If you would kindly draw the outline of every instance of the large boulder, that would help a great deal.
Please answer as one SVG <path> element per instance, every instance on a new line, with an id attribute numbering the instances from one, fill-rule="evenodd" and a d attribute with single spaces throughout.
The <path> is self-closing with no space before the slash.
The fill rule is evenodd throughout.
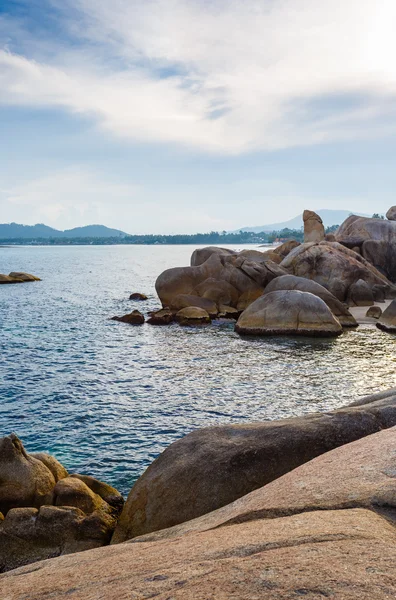
<path id="1" fill-rule="evenodd" d="M 0 440 L 0 512 L 6 515 L 11 508 L 24 507 L 33 507 L 37 508 L 45 504 L 51 504 L 53 489 L 55 485 L 55 479 L 49 468 L 41 461 L 28 455 L 22 443 L 16 435 L 12 434 Z"/>
<path id="2" fill-rule="evenodd" d="M 304 230 L 304 242 L 319 242 L 325 239 L 325 231 L 322 219 L 318 214 L 313 211 L 305 210 L 303 214 Z"/>
<path id="3" fill-rule="evenodd" d="M 297 335 L 326 337 L 340 335 L 342 331 L 342 326 L 322 299 L 310 293 L 293 290 L 280 290 L 267 293 L 256 300 L 241 314 L 236 325 L 235 329 L 239 334 L 250 335 Z"/>
<path id="4" fill-rule="evenodd" d="M 352 306 L 372 306 L 374 303 L 374 294 L 371 288 L 366 281 L 360 279 L 351 285 L 348 291 L 348 304 Z"/>
<path id="5" fill-rule="evenodd" d="M 74 600 L 115 600 L 152 598 L 182 600 L 290 600 L 295 598 L 349 600 L 388 600 L 396 595 L 396 535 L 394 527 L 384 519 L 369 510 L 316 511 L 270 520 L 263 519 L 184 536 L 171 542 L 151 542 L 131 543 L 92 550 L 73 556 L 65 556 L 40 563 L 33 567 L 23 567 L 0 577 L 0 597 L 9 600 L 47 600 L 51 598 Z"/>
<path id="6" fill-rule="evenodd" d="M 351 215 L 340 227 L 336 233 L 336 240 L 349 248 L 359 247 L 363 257 L 369 261 L 391 281 L 396 283 L 396 221 L 373 218 L 359 217 L 355 215 Z"/>
<path id="7" fill-rule="evenodd" d="M 209 297 L 213 290 L 213 280 L 224 282 L 228 283 L 236 291 L 238 298 L 245 292 L 262 292 L 264 288 L 273 278 L 288 273 L 281 266 L 270 260 L 261 253 L 254 250 L 254 255 L 247 256 L 242 253 L 223 253 L 214 249 L 209 248 L 196 251 L 199 255 L 193 254 L 193 266 L 168 269 L 159 276 L 156 281 L 156 291 L 164 307 L 171 306 L 175 297 L 181 295 L 198 295 L 204 298 L 208 291 Z M 233 304 L 237 304 L 235 297 L 230 297 Z M 221 304 L 225 304 L 225 298 L 221 298 Z M 206 280 L 208 288 L 203 285 Z"/>
<path id="8" fill-rule="evenodd" d="M 396 298 L 389 305 L 382 314 L 379 320 L 376 325 L 379 328 L 387 332 L 396 333 Z"/>
<path id="9" fill-rule="evenodd" d="M 367 260 L 353 251 L 338 243 L 323 242 L 319 244 L 313 243 L 303 244 L 293 250 L 289 254 L 282 262 L 280 266 L 291 274 L 313 280 L 320 284 L 327 289 L 337 298 L 343 302 L 347 299 L 349 289 L 351 285 L 360 279 L 365 281 L 371 288 L 376 285 L 385 287 L 389 298 L 395 292 L 395 288 L 387 278 L 381 273 Z"/>
<path id="10" fill-rule="evenodd" d="M 371 509 L 390 518 L 396 525 L 396 493 L 395 474 L 396 428 L 392 427 L 325 453 L 266 485 L 217 510 L 170 529 L 150 534 L 138 540 L 152 540 L 169 539 L 195 531 L 205 531 L 226 525 L 260 519 L 268 519 L 310 511 L 319 510 L 323 511 L 356 508 Z"/>
<path id="11" fill-rule="evenodd" d="M 392 221 L 396 221 L 396 206 L 393 206 L 387 211 L 386 216 L 387 219 Z"/>
<path id="12" fill-rule="evenodd" d="M 170 445 L 149 467 L 132 487 L 111 543 L 118 543 L 143 534 L 177 525 L 226 505 L 252 491 L 263 486 L 316 457 L 335 448 L 386 428 L 396 425 L 396 390 L 386 393 L 360 400 L 359 406 L 345 408 L 323 414 L 315 414 L 277 421 L 244 425 L 232 425 L 207 428 L 195 431 Z"/>
<path id="13" fill-rule="evenodd" d="M 357 326 L 357 322 L 350 312 L 347 307 L 334 296 L 325 288 L 313 280 L 291 275 L 285 275 L 276 278 L 269 283 L 264 292 L 265 294 L 270 292 L 282 290 L 296 290 L 304 292 L 308 292 L 322 299 L 327 305 L 333 314 L 340 322 L 343 327 L 353 327 Z"/>

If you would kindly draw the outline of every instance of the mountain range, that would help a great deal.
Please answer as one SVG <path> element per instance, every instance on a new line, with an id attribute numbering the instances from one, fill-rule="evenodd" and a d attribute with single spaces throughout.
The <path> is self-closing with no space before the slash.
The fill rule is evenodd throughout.
<path id="1" fill-rule="evenodd" d="M 72 238 L 95 237 L 101 238 L 112 237 L 124 237 L 129 234 L 116 229 L 112 229 L 102 225 L 90 225 L 82 227 L 77 227 L 72 229 L 61 231 L 42 224 L 37 224 L 32 226 L 13 223 L 8 224 L 0 224 L 0 239 L 17 239 L 60 238 Z"/>
<path id="2" fill-rule="evenodd" d="M 299 215 L 287 221 L 281 222 L 258 226 L 251 226 L 243 227 L 235 231 L 252 232 L 256 233 L 263 232 L 279 231 L 286 228 L 293 229 L 299 229 L 303 227 L 303 221 L 302 214 Z M 367 217 L 372 215 L 370 215 L 359 213 L 352 213 L 351 211 L 345 210 L 320 209 L 315 211 L 322 219 L 325 227 L 329 227 L 342 224 L 351 214 L 355 214 Z"/>

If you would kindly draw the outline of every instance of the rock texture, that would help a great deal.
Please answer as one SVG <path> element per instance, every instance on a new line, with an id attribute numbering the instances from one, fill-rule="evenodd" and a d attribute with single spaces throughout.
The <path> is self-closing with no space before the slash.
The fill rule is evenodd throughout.
<path id="1" fill-rule="evenodd" d="M 349 289 L 348 294 L 348 303 L 353 306 L 372 306 L 374 303 L 374 296 L 373 292 L 371 288 L 366 281 L 360 279 L 352 284 Z"/>
<path id="2" fill-rule="evenodd" d="M 294 290 L 280 290 L 267 293 L 248 306 L 238 319 L 235 329 L 239 334 L 248 335 L 297 335 L 327 337 L 340 335 L 342 331 L 342 326 L 322 299 L 310 293 Z"/>
<path id="3" fill-rule="evenodd" d="M 396 221 L 396 206 L 393 206 L 387 211 L 386 216 L 387 219 L 392 221 Z"/>
<path id="4" fill-rule="evenodd" d="M 66 556 L 16 570 L 0 577 L 0 596 L 5 600 L 46 600 L 53 597 L 59 600 L 136 600 L 146 598 L 196 600 L 288 600 L 296 598 L 347 600 L 388 600 L 396 595 L 396 531 L 386 520 L 367 510 L 312 512 L 279 519 L 263 520 L 224 527 L 208 532 L 193 534 L 168 542 L 126 544 L 93 550 L 73 556 Z"/>
<path id="5" fill-rule="evenodd" d="M 313 243 L 303 244 L 293 250 L 289 254 L 282 262 L 280 266 L 291 274 L 313 280 L 320 284 L 331 292 L 335 297 L 344 302 L 347 298 L 350 286 L 360 279 L 364 281 L 372 288 L 376 285 L 384 287 L 389 298 L 395 289 L 391 282 L 368 261 L 348 248 L 338 243 L 323 242 L 319 244 Z"/>
<path id="6" fill-rule="evenodd" d="M 323 222 L 320 216 L 313 211 L 305 210 L 303 214 L 304 230 L 304 242 L 319 242 L 325 239 L 325 231 L 324 227 Z"/>
<path id="7" fill-rule="evenodd" d="M 381 307 L 377 306 L 372 306 L 367 310 L 366 315 L 366 317 L 370 318 L 374 318 L 376 319 L 380 318 L 382 314 L 382 310 Z"/>
<path id="8" fill-rule="evenodd" d="M 340 322 L 343 327 L 353 327 L 357 326 L 357 322 L 344 304 L 341 302 L 325 288 L 313 280 L 295 276 L 293 275 L 285 275 L 272 280 L 265 289 L 264 293 L 281 290 L 296 290 L 304 292 L 308 292 L 322 299 L 327 305 L 333 314 Z"/>
<path id="9" fill-rule="evenodd" d="M 154 325 L 167 325 L 171 323 L 174 319 L 174 313 L 170 309 L 166 308 L 167 309 L 162 309 L 151 313 L 148 319 L 147 318 L 147 323 Z"/>
<path id="10" fill-rule="evenodd" d="M 257 424 L 214 427 L 198 430 L 171 444 L 149 467 L 134 485 L 129 495 L 111 543 L 118 543 L 146 533 L 170 527 L 212 511 L 267 484 L 315 457 L 335 448 L 396 424 L 396 390 L 385 394 L 360 400 L 361 406 L 345 408 L 323 414 L 314 414 L 303 417 Z"/>
<path id="11" fill-rule="evenodd" d="M 137 292 L 133 292 L 135 293 L 130 294 L 129 298 L 130 300 L 139 301 L 144 301 L 148 300 L 148 298 L 145 294 Z"/>
<path id="12" fill-rule="evenodd" d="M 144 324 L 145 320 L 144 316 L 140 311 L 136 310 L 132 311 L 132 312 L 122 316 L 115 316 L 110 319 L 113 320 L 125 323 L 132 325 L 140 325 Z"/>
<path id="13" fill-rule="evenodd" d="M 180 310 L 176 315 L 176 320 L 181 326 L 198 325 L 207 324 L 211 322 L 211 319 L 209 315 L 204 309 L 196 307 L 188 307 Z"/>
<path id="14" fill-rule="evenodd" d="M 0 573 L 23 565 L 55 556 L 93 548 L 108 544 L 115 528 L 117 519 L 123 507 L 123 498 L 114 488 L 89 476 L 79 475 L 68 476 L 67 470 L 54 458 L 46 453 L 28 454 L 17 436 L 11 435 L 0 440 Z"/>
<path id="15" fill-rule="evenodd" d="M 208 313 L 211 318 L 215 318 L 218 312 L 218 308 L 216 304 L 213 300 L 195 295 L 180 294 L 174 297 L 171 302 L 170 307 L 171 311 L 176 314 L 181 310 L 185 308 L 193 307 L 202 309 Z"/>
<path id="16" fill-rule="evenodd" d="M 269 519 L 316 510 L 333 510 L 355 508 L 368 508 L 385 516 L 396 525 L 396 481 L 395 476 L 396 428 L 393 427 L 349 444 L 343 445 L 312 460 L 263 487 L 218 510 L 170 529 L 161 531 L 139 538 L 139 541 L 169 539 L 195 531 L 203 531 L 227 525 L 261 519 Z"/>
<path id="17" fill-rule="evenodd" d="M 396 333 L 396 300 L 393 300 L 391 303 L 382 314 L 376 326 L 381 329 L 392 333 Z"/>
<path id="18" fill-rule="evenodd" d="M 40 281 L 39 278 L 31 274 L 23 272 L 12 272 L 8 275 L 0 274 L 0 284 L 18 283 L 27 282 Z"/>

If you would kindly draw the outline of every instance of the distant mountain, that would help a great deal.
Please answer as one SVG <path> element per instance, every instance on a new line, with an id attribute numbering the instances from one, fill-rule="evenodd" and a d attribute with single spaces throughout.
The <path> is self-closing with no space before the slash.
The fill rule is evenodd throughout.
<path id="1" fill-rule="evenodd" d="M 101 237 L 124 237 L 129 234 L 119 230 L 112 229 L 102 225 L 90 225 L 71 229 L 63 231 L 52 228 L 42 224 L 38 224 L 30 226 L 14 223 L 8 224 L 0 224 L 0 239 L 10 239 L 19 238 L 23 239 L 56 238 Z"/>
<path id="2" fill-rule="evenodd" d="M 263 232 L 267 232 L 278 231 L 286 228 L 293 229 L 299 229 L 303 227 L 303 223 L 302 214 L 301 214 L 287 221 L 252 227 L 243 227 L 236 231 L 256 232 L 254 233 Z M 372 215 L 370 215 L 359 213 L 352 213 L 352 211 L 342 210 L 321 209 L 315 211 L 322 219 L 325 227 L 342 224 L 350 214 L 355 214 L 367 217 Z"/>

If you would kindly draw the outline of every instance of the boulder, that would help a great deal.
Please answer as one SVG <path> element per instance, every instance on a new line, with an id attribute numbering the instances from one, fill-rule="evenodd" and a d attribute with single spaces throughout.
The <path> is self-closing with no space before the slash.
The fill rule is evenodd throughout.
<path id="1" fill-rule="evenodd" d="M 288 240 L 288 241 L 276 247 L 273 251 L 275 253 L 279 255 L 282 259 L 286 257 L 293 249 L 301 245 L 299 241 L 293 240 Z"/>
<path id="2" fill-rule="evenodd" d="M 192 532 L 202 531 L 242 522 L 269 519 L 311 511 L 319 510 L 323 511 L 358 508 L 370 509 L 388 517 L 396 524 L 395 464 L 396 444 L 396 428 L 392 427 L 325 453 L 266 485 L 219 509 L 173 528 L 142 537 L 138 541 L 168 539 Z"/>
<path id="3" fill-rule="evenodd" d="M 173 313 L 177 313 L 181 310 L 185 308 L 194 307 L 202 309 L 208 313 L 211 318 L 215 318 L 217 316 L 218 310 L 216 303 L 213 300 L 195 295 L 181 294 L 174 297 L 170 305 L 170 309 Z"/>
<path id="4" fill-rule="evenodd" d="M 258 289 L 246 291 L 240 295 L 237 305 L 237 310 L 242 312 L 251 304 L 260 297 L 263 295 L 264 289 L 259 287 Z"/>
<path id="5" fill-rule="evenodd" d="M 313 280 L 291 275 L 284 275 L 271 281 L 265 289 L 264 293 L 282 290 L 296 290 L 304 292 L 308 292 L 322 299 L 327 305 L 333 314 L 340 322 L 343 327 L 353 327 L 357 326 L 357 322 L 345 305 L 341 302 L 325 288 Z"/>
<path id="6" fill-rule="evenodd" d="M 115 524 L 114 519 L 103 513 L 97 513 L 87 516 L 79 509 L 68 506 L 59 507 L 49 506 L 42 506 L 38 509 L 34 508 L 17 508 L 9 511 L 5 519 L 0 525 L 0 572 L 4 572 L 38 561 L 54 557 L 87 550 L 108 544 Z M 0 597 L 4 598 L 8 597 L 0 593 Z"/>
<path id="7" fill-rule="evenodd" d="M 184 326 L 199 325 L 211 323 L 211 319 L 209 315 L 204 309 L 197 307 L 188 307 L 180 310 L 176 315 L 176 320 L 180 325 Z"/>
<path id="8" fill-rule="evenodd" d="M 374 303 L 374 295 L 370 286 L 364 280 L 360 279 L 352 284 L 349 289 L 348 294 L 348 304 L 352 306 L 372 306 Z"/>
<path id="9" fill-rule="evenodd" d="M 124 498 L 115 488 L 91 476 L 78 474 L 73 474 L 69 477 L 80 480 L 95 494 L 101 498 L 111 507 L 112 507 L 117 515 L 121 512 L 124 504 Z"/>
<path id="10" fill-rule="evenodd" d="M 151 542 L 131 543 L 92 550 L 73 556 L 64 556 L 37 564 L 33 567 L 23 567 L 0 577 L 0 596 L 6 600 L 47 600 L 51 598 L 74 600 L 115 600 L 153 598 L 172 600 L 290 600 L 295 598 L 349 600 L 388 600 L 396 595 L 396 533 L 391 524 L 371 511 L 362 509 L 330 511 L 316 511 L 270 520 L 263 519 L 184 536 L 171 542 Z"/>
<path id="11" fill-rule="evenodd" d="M 367 310 L 366 315 L 366 317 L 373 318 L 377 319 L 381 317 L 382 313 L 382 309 L 380 307 L 376 306 L 372 306 Z"/>
<path id="12" fill-rule="evenodd" d="M 110 319 L 113 320 L 125 323 L 132 325 L 140 325 L 144 324 L 145 320 L 144 316 L 140 311 L 136 310 L 135 310 L 130 313 L 122 316 L 115 316 Z"/>
<path id="13" fill-rule="evenodd" d="M 56 459 L 52 456 L 46 453 L 42 452 L 40 453 L 30 453 L 29 456 L 33 458 L 42 462 L 49 470 L 52 474 L 54 478 L 55 482 L 57 482 L 61 479 L 68 477 L 68 473 L 64 466 Z"/>
<path id="14" fill-rule="evenodd" d="M 212 427 L 194 431 L 170 445 L 148 468 L 131 489 L 111 543 L 119 543 L 131 538 L 179 524 L 224 506 L 254 490 L 262 487 L 301 465 L 320 455 L 333 449 L 396 424 L 396 389 L 388 393 L 360 400 L 361 405 L 301 417 L 261 423 Z"/>
<path id="15" fill-rule="evenodd" d="M 72 506 L 79 509 L 86 514 L 90 514 L 96 511 L 110 512 L 109 507 L 105 501 L 97 494 L 92 491 L 81 479 L 73 477 L 68 477 L 58 481 L 53 490 L 53 502 L 54 506 Z"/>
<path id="16" fill-rule="evenodd" d="M 294 290 L 280 290 L 266 293 L 248 306 L 238 319 L 235 329 L 239 334 L 250 335 L 297 335 L 327 337 L 341 335 L 342 327 L 340 323 L 332 313 L 324 301 L 311 293 Z"/>
<path id="17" fill-rule="evenodd" d="M 11 272 L 10 274 L 9 272 L 9 277 L 20 280 L 24 282 L 42 281 L 37 277 L 31 274 L 23 272 Z"/>
<path id="18" fill-rule="evenodd" d="M 327 289 L 342 302 L 346 300 L 350 286 L 360 279 L 364 280 L 371 288 L 375 285 L 385 286 L 388 297 L 396 290 L 391 282 L 368 261 L 351 250 L 338 243 L 323 242 L 319 244 L 311 243 L 303 244 L 291 251 L 289 255 L 283 260 L 280 266 L 291 274 L 313 280 L 320 284 Z"/>
<path id="19" fill-rule="evenodd" d="M 173 268 L 165 271 L 158 277 L 155 284 L 157 293 L 164 307 L 171 306 L 175 297 L 179 295 L 196 295 L 198 287 L 200 297 L 205 295 L 205 286 L 200 286 L 206 281 L 208 285 L 208 292 L 210 296 L 214 288 L 213 280 L 225 282 L 237 291 L 238 301 L 242 294 L 261 291 L 273 278 L 287 273 L 281 266 L 270 260 L 261 253 L 253 250 L 253 255 L 248 257 L 242 253 L 223 253 L 219 252 L 203 253 L 204 250 L 214 250 L 209 248 L 196 251 L 202 253 L 202 259 L 207 258 L 202 264 L 200 255 L 192 260 L 194 266 Z M 236 300 L 232 297 L 233 304 L 238 308 Z M 231 287 L 227 286 L 227 293 L 231 291 Z M 220 298 L 220 302 L 224 304 L 224 298 Z"/>
<path id="20" fill-rule="evenodd" d="M 396 300 L 393 300 L 385 310 L 382 314 L 379 320 L 376 325 L 379 328 L 387 332 L 396 333 Z"/>
<path id="21" fill-rule="evenodd" d="M 212 247 L 207 247 L 195 250 L 192 255 L 190 261 L 190 266 L 199 266 L 203 264 L 213 255 L 234 255 L 238 253 L 230 249 L 223 248 L 215 246 L 214 247 L 210 246 Z"/>
<path id="22" fill-rule="evenodd" d="M 320 216 L 314 212 L 309 210 L 305 210 L 303 214 L 304 230 L 304 242 L 319 242 L 325 239 L 325 231 L 324 227 L 323 222 Z"/>
<path id="23" fill-rule="evenodd" d="M 389 220 L 361 217 L 352 214 L 340 227 L 336 233 L 336 240 L 349 248 L 357 246 L 361 249 L 362 256 L 372 264 L 392 282 L 396 282 L 396 222 L 393 220 Z"/>
<path id="24" fill-rule="evenodd" d="M 0 274 L 0 284 L 6 284 L 23 283 L 23 280 L 21 279 L 13 278 L 9 276 L 4 274 Z"/>
<path id="25" fill-rule="evenodd" d="M 387 212 L 386 214 L 386 218 L 391 221 L 396 221 L 396 206 L 392 206 Z"/>
<path id="26" fill-rule="evenodd" d="M 219 305 L 219 309 L 218 318 L 222 318 L 231 319 L 237 320 L 239 317 L 241 313 L 241 311 L 237 310 L 237 309 L 230 306 Z"/>
<path id="27" fill-rule="evenodd" d="M 51 504 L 52 498 L 52 492 L 55 485 L 55 479 L 52 473 L 43 462 L 28 455 L 22 443 L 15 434 L 0 439 L 0 512 L 6 515 L 11 508 L 26 507 L 33 507 L 37 508 L 45 504 Z"/>
<path id="28" fill-rule="evenodd" d="M 144 294 L 137 292 L 133 293 L 129 296 L 130 301 L 131 300 L 138 301 L 144 301 L 148 300 L 148 297 Z"/>
<path id="29" fill-rule="evenodd" d="M 150 325 L 167 325 L 171 323 L 174 319 L 174 314 L 169 308 L 165 308 L 151 313 L 147 321 Z"/>
<path id="30" fill-rule="evenodd" d="M 237 289 L 229 283 L 225 281 L 217 280 L 213 278 L 209 278 L 204 281 L 195 288 L 194 293 L 202 298 L 210 300 L 218 306 L 223 305 L 236 307 L 237 302 L 240 295 Z"/>

